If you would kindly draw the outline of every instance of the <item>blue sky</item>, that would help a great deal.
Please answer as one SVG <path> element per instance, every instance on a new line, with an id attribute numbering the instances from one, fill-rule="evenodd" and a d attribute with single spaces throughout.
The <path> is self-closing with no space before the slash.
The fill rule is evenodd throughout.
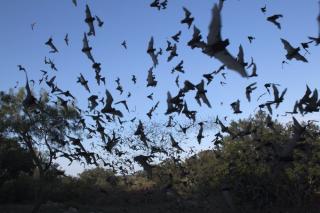
<path id="1" fill-rule="evenodd" d="M 183 59 L 186 74 L 180 74 L 180 85 L 187 79 L 195 83 L 201 82 L 202 74 L 211 72 L 221 66 L 220 62 L 203 54 L 198 50 L 191 50 L 186 44 L 192 37 L 192 29 L 188 30 L 186 25 L 181 25 L 180 20 L 184 17 L 183 6 L 189 9 L 195 18 L 194 24 L 200 29 L 204 38 L 206 37 L 211 17 L 211 9 L 216 0 L 169 0 L 168 9 L 159 11 L 149 7 L 151 0 L 112 0 L 78 1 L 78 6 L 74 7 L 71 0 L 30 0 L 26 1 L 16 0 L 3 0 L 0 9 L 2 31 L 0 37 L 0 71 L 1 75 L 0 90 L 7 90 L 15 86 L 17 80 L 22 87 L 25 82 L 24 75 L 16 69 L 18 63 L 27 68 L 30 79 L 38 80 L 41 74 L 40 69 L 48 70 L 49 76 L 57 75 L 57 82 L 61 89 L 70 90 L 77 98 L 80 108 L 86 108 L 88 93 L 75 81 L 81 72 L 89 81 L 89 86 L 94 93 L 103 96 L 106 88 L 112 92 L 115 100 L 123 100 L 129 90 L 133 94 L 129 102 L 129 107 L 136 110 L 129 118 L 136 116 L 144 120 L 148 119 L 145 114 L 159 99 L 161 105 L 154 115 L 154 120 L 164 120 L 164 113 L 166 109 L 166 94 L 169 90 L 173 96 L 179 91 L 174 82 L 177 74 L 171 74 L 171 69 Z M 318 36 L 318 26 L 316 20 L 319 10 L 317 0 L 282 0 L 275 1 L 227 0 L 222 11 L 222 37 L 230 40 L 229 50 L 236 56 L 239 44 L 244 47 L 245 57 L 248 62 L 252 55 L 258 67 L 258 78 L 244 79 L 232 71 L 227 70 L 227 81 L 219 76 L 209 85 L 207 95 L 212 105 L 212 110 L 204 106 L 200 108 L 193 98 L 194 94 L 187 96 L 189 108 L 199 110 L 200 120 L 219 115 L 227 115 L 231 118 L 241 118 L 252 114 L 257 105 L 256 98 L 264 91 L 263 84 L 268 82 L 281 83 L 281 89 L 288 88 L 285 102 L 279 107 L 278 114 L 292 110 L 295 101 L 303 96 L 307 84 L 313 89 L 319 86 L 319 62 L 320 50 L 311 43 L 310 54 L 305 55 L 310 63 L 291 61 L 282 70 L 281 65 L 286 53 L 279 38 L 285 38 L 295 47 L 308 40 L 308 36 Z M 89 31 L 85 21 L 85 3 L 89 4 L 92 14 L 97 15 L 104 21 L 104 26 L 100 28 L 96 27 L 96 37 L 89 37 L 94 58 L 102 64 L 102 74 L 107 78 L 107 86 L 97 87 L 91 63 L 81 51 L 83 33 Z M 155 88 L 146 88 L 147 71 L 153 64 L 146 52 L 149 39 L 152 35 L 155 40 L 155 47 L 165 49 L 167 40 L 180 30 L 182 34 L 178 48 L 179 57 L 168 63 L 165 61 L 168 55 L 164 50 L 164 55 L 160 57 L 160 64 L 154 71 L 159 85 Z M 245 87 L 252 82 L 258 82 L 258 88 L 253 94 L 253 103 L 247 103 L 245 96 Z M 265 17 L 279 13 L 283 14 L 281 31 L 267 21 Z M 244 114 L 234 117 L 229 104 L 239 98 Z M 51 35 L 60 52 L 52 55 L 44 44 Z M 56 63 L 59 72 L 52 71 L 43 63 L 45 55 Z M 117 76 L 120 78 L 125 91 L 123 96 L 119 96 L 119 92 L 115 90 Z M 70 34 L 70 47 L 66 46 L 63 39 L 66 33 Z M 138 77 L 138 84 L 134 86 L 130 80 L 133 73 Z M 246 38 L 250 35 L 257 37 L 251 45 Z M 145 97 L 152 92 L 154 93 L 154 103 Z M 263 14 L 259 9 L 267 4 L 267 15 Z M 120 45 L 123 40 L 127 41 L 128 49 L 126 50 Z M 222 87 L 219 83 L 222 79 L 228 84 Z M 34 31 L 32 31 L 30 24 L 36 22 Z M 274 97 L 266 96 L 262 101 L 270 100 Z M 291 118 L 279 117 L 284 120 Z M 41 87 L 36 85 L 35 90 Z"/>

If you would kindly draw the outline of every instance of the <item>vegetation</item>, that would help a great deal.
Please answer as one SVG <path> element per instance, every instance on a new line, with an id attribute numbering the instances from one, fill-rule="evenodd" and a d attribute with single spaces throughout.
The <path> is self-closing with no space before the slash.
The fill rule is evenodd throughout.
<path id="1" fill-rule="evenodd" d="M 276 121 L 272 121 L 269 116 L 260 111 L 255 117 L 232 122 L 228 130 L 229 134 L 213 141 L 215 145 L 214 149 L 201 152 L 184 160 L 169 158 L 152 168 L 153 177 L 149 178 L 146 173 L 140 171 L 133 174 L 119 176 L 112 171 L 99 167 L 90 170 L 86 170 L 77 177 L 65 176 L 53 162 L 55 155 L 50 154 L 50 150 L 60 150 L 66 144 L 56 143 L 63 140 L 52 139 L 62 137 L 72 129 L 75 134 L 78 128 L 67 125 L 59 125 L 59 131 L 55 131 L 47 125 L 59 117 L 59 113 L 67 113 L 59 108 L 47 105 L 50 101 L 43 99 L 46 110 L 51 110 L 50 114 L 31 112 L 18 108 L 18 104 L 24 98 L 22 91 L 17 94 L 1 94 L 0 111 L 1 115 L 0 174 L 0 204 L 29 204 L 33 202 L 39 203 L 39 192 L 43 198 L 40 203 L 48 202 L 39 211 L 47 211 L 49 205 L 55 205 L 62 212 L 70 206 L 89 211 L 90 207 L 97 211 L 103 212 L 112 209 L 118 211 L 128 208 L 133 212 L 154 210 L 178 212 L 208 211 L 225 212 L 233 211 L 242 212 L 277 212 L 290 209 L 297 212 L 311 212 L 316 209 L 315 205 L 320 188 L 320 131 L 319 126 L 311 122 L 301 124 L 297 127 L 297 123 L 282 124 Z M 291 147 L 292 138 L 297 137 L 297 131 L 298 127 L 303 129 L 299 134 L 299 140 Z M 78 118 L 76 112 L 68 116 L 64 115 L 64 121 Z M 39 144 L 46 141 L 44 136 L 51 139 L 44 150 Z M 9 211 L 7 206 L 2 212 Z M 36 141 L 29 144 L 29 140 Z M 138 202 L 140 207 L 135 206 Z"/>
<path id="2" fill-rule="evenodd" d="M 9 169 L 4 168 L 4 175 L 7 173 L 13 175 L 13 178 L 17 178 L 17 173 L 21 167 L 25 168 L 20 170 L 27 173 L 33 168 L 33 177 L 32 185 L 28 184 L 36 191 L 32 193 L 36 198 L 33 212 L 37 212 L 43 202 L 47 199 L 47 195 L 51 188 L 51 184 L 52 178 L 64 174 L 56 168 L 58 167 L 52 162 L 59 157 L 59 152 L 64 153 L 63 150 L 70 146 L 66 140 L 70 134 L 77 134 L 79 129 L 76 122 L 79 116 L 76 110 L 71 107 L 67 109 L 51 104 L 50 96 L 44 91 L 40 94 L 40 98 L 35 107 L 29 104 L 30 100 L 34 100 L 36 98 L 25 93 L 22 89 L 15 94 L 12 90 L 8 93 L 0 92 L 0 134 L 3 142 L 9 141 L 13 144 L 2 145 L 3 149 L 8 151 L 7 156 L 16 149 L 17 153 L 15 157 L 19 159 L 13 162 L 14 158 L 3 156 L 2 161 Z M 17 188 L 16 182 L 7 182 L 3 185 L 10 184 Z M 31 165 L 21 165 L 21 161 L 27 164 L 33 161 Z M 20 181 L 28 181 L 27 176 Z M 11 161 L 10 164 L 6 164 L 6 159 Z M 15 189 L 19 192 L 23 189 Z"/>
<path id="3" fill-rule="evenodd" d="M 82 22 L 90 29 L 86 32 L 75 22 L 78 12 L 73 14 L 56 5 L 46 5 L 56 13 L 53 19 L 47 13 L 38 13 L 42 8 L 34 8 L 40 21 L 43 14 L 50 18 L 50 24 L 73 30 L 64 34 L 65 48 L 61 44 L 62 40 L 58 32 L 49 32 L 50 28 L 42 24 L 37 31 L 36 22 L 31 23 L 34 38 L 30 42 L 26 36 L 13 46 L 6 44 L 4 49 L 16 50 L 19 45 L 25 50 L 34 50 L 34 41 L 38 40 L 49 49 L 50 57 L 43 54 L 44 64 L 37 68 L 30 64 L 30 70 L 40 70 L 42 77 L 29 80 L 27 69 L 21 64 L 16 64 L 20 73 L 24 72 L 26 83 L 24 88 L 0 93 L 0 212 L 70 212 L 222 212 L 319 212 L 320 174 L 320 126 L 313 121 L 299 122 L 295 117 L 320 112 L 320 102 L 317 89 L 311 90 L 307 84 L 305 93 L 294 105 L 292 111 L 280 111 L 292 117 L 292 122 L 282 123 L 271 118 L 287 98 L 287 89 L 284 84 L 290 80 L 280 81 L 277 72 L 271 72 L 261 76 L 266 82 L 255 80 L 258 75 L 256 62 L 278 55 L 273 48 L 265 48 L 273 40 L 267 41 L 268 33 L 261 37 L 250 29 L 257 29 L 256 20 L 250 24 L 247 15 L 240 15 L 238 6 L 225 12 L 230 19 L 242 16 L 247 19 L 237 21 L 242 24 L 239 34 L 232 32 L 232 25 L 225 33 L 224 0 L 218 0 L 213 6 L 207 30 L 202 26 L 209 16 L 194 16 L 208 10 L 208 4 L 191 12 L 183 5 L 184 18 L 177 22 L 178 12 L 170 9 L 163 20 L 159 15 L 152 17 L 140 10 L 123 10 L 123 5 L 114 4 L 108 20 L 116 20 L 119 15 L 127 21 L 119 20 L 121 28 L 109 32 L 110 24 L 103 33 L 104 18 L 99 18 L 102 7 L 92 11 L 86 1 Z M 282 70 L 294 59 L 307 64 L 312 51 L 311 44 L 320 45 L 320 33 L 318 37 L 308 37 L 297 46 L 297 40 L 280 38 L 275 40 L 286 50 L 280 59 Z M 282 17 L 291 15 L 273 11 L 266 5 L 260 8 L 264 20 L 273 24 L 281 31 L 283 24 Z M 87 169 L 76 177 L 66 175 L 58 163 L 61 158 L 71 163 L 76 162 Z M 229 122 L 228 118 L 241 114 L 244 108 L 250 109 L 255 103 L 258 113 L 248 118 Z M 119 42 L 118 38 L 125 39 L 121 44 L 127 52 L 121 60 L 113 60 L 118 53 L 108 41 Z M 252 82 L 241 91 L 244 82 L 228 82 L 229 70 Z M 214 83 L 219 87 L 227 84 L 231 88 L 223 92 L 216 90 L 215 103 L 210 102 L 209 89 Z M 205 62 L 196 58 L 202 54 L 220 63 L 218 69 L 212 70 L 211 66 L 203 66 Z M 152 0 L 150 7 L 159 10 L 167 10 L 168 0 Z M 223 120 L 210 118 L 213 105 L 221 108 L 219 115 Z M 143 52 L 151 57 L 152 65 L 143 58 L 140 64 L 137 59 Z M 170 71 L 175 80 L 170 87 L 170 78 L 165 78 L 166 72 L 158 72 L 158 69 Z M 102 38 L 108 38 L 102 45 L 94 37 L 102 32 Z M 254 46 L 264 50 L 260 57 L 249 55 L 258 51 Z M 134 1 L 126 1 L 126 8 L 138 8 L 139 4 L 129 5 Z M 189 26 L 177 29 L 171 26 L 171 22 Z M 279 59 L 270 58 L 275 62 L 263 70 L 273 69 Z M 71 22 L 65 22 L 63 12 L 69 13 Z M 74 58 L 80 53 L 89 63 L 87 67 L 83 62 L 83 58 Z M 146 38 L 142 35 L 145 29 L 150 40 L 140 44 Z M 185 69 L 189 60 L 196 60 L 194 65 Z M 250 107 L 246 106 L 240 96 L 244 94 Z M 131 70 L 143 70 L 146 65 L 147 75 Z M 104 54 L 105 43 L 112 54 Z M 33 92 L 33 88 L 47 88 L 37 93 Z M 54 35 L 58 37 L 51 36 L 43 43 L 43 35 Z M 208 138 L 213 139 L 210 147 L 203 144 L 208 142 Z M 204 146 L 207 150 L 199 152 L 195 150 Z M 257 7 L 249 4 L 243 4 L 247 8 Z M 227 107 L 231 108 L 233 115 L 228 114 Z M 56 64 L 61 58 L 65 65 Z M 71 0 L 76 7 L 80 1 Z M 65 76 L 62 85 L 60 78 L 61 74 Z M 66 55 L 59 55 L 70 47 Z M 194 149 L 193 142 L 201 145 Z M 197 52 L 191 56 L 190 48 Z M 73 70 L 77 72 L 77 76 L 71 76 Z M 77 84 L 75 88 L 70 87 L 72 82 Z M 191 41 L 185 40 L 192 33 Z M 241 45 L 233 42 L 236 37 Z M 110 75 L 113 69 L 117 77 Z M 217 78 L 220 84 L 211 82 Z M 26 57 L 23 61 L 36 59 Z M 11 29 L 15 29 L 8 25 L 3 28 Z M 243 40 L 246 36 L 248 40 L 246 45 Z M 93 51 L 100 46 L 102 51 Z M 8 35 L 16 33 L 10 29 Z M 238 45 L 238 53 L 233 52 Z M 320 14 L 317 18 L 320 27 Z M 307 30 L 305 36 L 312 33 Z M 118 32 L 122 36 L 112 35 Z M 52 70 L 43 70 L 44 66 Z M 266 31 L 262 24 L 260 29 Z M 256 42 L 254 36 L 260 37 Z"/>

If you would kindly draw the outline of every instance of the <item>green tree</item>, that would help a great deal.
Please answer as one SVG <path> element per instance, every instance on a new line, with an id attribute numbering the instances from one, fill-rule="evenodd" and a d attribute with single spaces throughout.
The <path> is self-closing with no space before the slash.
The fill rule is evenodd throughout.
<path id="1" fill-rule="evenodd" d="M 28 106 L 28 101 L 30 94 L 25 94 L 24 89 L 21 89 L 16 93 L 12 91 L 0 93 L 0 134 L 4 137 L 10 139 L 16 139 L 20 146 L 27 149 L 32 158 L 35 168 L 35 176 L 38 180 L 38 187 L 35 206 L 32 212 L 37 212 L 44 201 L 46 197 L 48 182 L 52 177 L 53 171 L 58 175 L 60 172 L 54 166 L 54 161 L 59 157 L 64 156 L 68 156 L 69 160 L 73 155 L 73 158 L 79 158 L 77 148 L 80 144 L 71 143 L 70 136 L 80 136 L 82 128 L 79 124 L 80 115 L 78 111 L 71 106 L 67 108 L 60 106 L 59 102 L 54 103 L 52 99 L 45 91 L 41 91 L 39 100 L 36 100 L 36 105 Z M 71 146 L 74 146 L 76 151 L 72 152 Z M 34 104 L 35 97 L 32 98 Z"/>
<path id="2" fill-rule="evenodd" d="M 17 141 L 13 139 L 8 139 L 0 137 L 0 186 L 6 181 L 8 180 L 17 178 L 22 173 L 31 174 L 34 168 L 34 164 L 33 164 L 31 155 L 29 153 L 25 148 L 21 147 Z"/>
<path id="3" fill-rule="evenodd" d="M 301 123 L 298 128 L 295 122 L 286 124 L 282 124 L 269 118 L 265 113 L 260 112 L 254 117 L 232 122 L 228 128 L 232 134 L 225 137 L 219 148 L 199 154 L 193 159 L 188 159 L 186 163 L 192 176 L 195 180 L 195 187 L 202 193 L 206 191 L 210 193 L 227 189 L 235 204 L 245 209 L 258 209 L 274 207 L 288 209 L 288 208 L 306 205 L 320 188 L 320 166 L 319 162 L 320 148 L 319 127 L 311 122 L 307 123 Z M 297 128 L 301 130 L 299 138 L 297 136 Z M 293 139 L 295 143 L 292 147 Z"/>

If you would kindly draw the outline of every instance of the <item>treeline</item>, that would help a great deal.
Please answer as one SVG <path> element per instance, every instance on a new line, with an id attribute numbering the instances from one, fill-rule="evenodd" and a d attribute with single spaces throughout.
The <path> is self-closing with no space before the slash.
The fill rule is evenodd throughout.
<path id="1" fill-rule="evenodd" d="M 47 201 L 72 205 L 92 205 L 96 206 L 125 205 L 136 203 L 144 203 L 153 204 L 170 203 L 177 208 L 192 207 L 206 209 L 214 208 L 253 211 L 271 209 L 303 209 L 312 212 L 314 204 L 320 190 L 320 149 L 319 126 L 311 122 L 300 124 L 298 128 L 296 123 L 281 124 L 272 120 L 261 111 L 255 117 L 231 123 L 228 130 L 231 135 L 223 138 L 217 135 L 214 141 L 215 149 L 204 151 L 185 160 L 169 159 L 153 167 L 151 178 L 141 171 L 132 175 L 118 176 L 111 171 L 101 168 L 86 170 L 77 177 L 67 176 L 57 169 L 59 165 L 54 165 L 51 169 L 51 176 L 47 174 L 45 191 Z M 1 137 L 0 150 L 0 203 L 32 203 L 37 195 L 37 170 L 28 151 L 19 145 L 16 140 Z M 300 140 L 292 146 L 291 139 L 300 127 L 303 131 L 300 136 Z"/>

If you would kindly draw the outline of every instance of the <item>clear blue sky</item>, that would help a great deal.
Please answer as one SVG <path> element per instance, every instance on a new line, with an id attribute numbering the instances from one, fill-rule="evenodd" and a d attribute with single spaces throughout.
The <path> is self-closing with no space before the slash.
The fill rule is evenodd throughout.
<path id="1" fill-rule="evenodd" d="M 196 83 L 200 82 L 204 73 L 211 72 L 221 66 L 220 62 L 203 54 L 198 50 L 191 50 L 186 44 L 191 38 L 193 31 L 179 21 L 184 17 L 183 6 L 187 7 L 195 18 L 195 25 L 202 31 L 202 35 L 205 39 L 211 17 L 211 9 L 216 0 L 169 0 L 168 9 L 159 11 L 149 7 L 151 0 L 112 0 L 78 1 L 78 6 L 74 7 L 71 0 L 30 0 L 26 1 L 16 0 L 3 0 L 0 9 L 2 30 L 0 36 L 0 59 L 1 75 L 0 90 L 6 90 L 15 86 L 17 80 L 22 87 L 25 82 L 23 73 L 17 71 L 17 63 L 27 68 L 30 79 L 38 80 L 41 74 L 40 69 L 48 70 L 50 76 L 57 75 L 58 86 L 65 90 L 69 90 L 76 96 L 81 107 L 86 109 L 88 93 L 76 81 L 80 72 L 88 79 L 91 90 L 103 96 L 106 88 L 112 91 L 115 100 L 122 100 L 129 90 L 132 94 L 128 107 L 138 109 L 131 117 L 137 116 L 142 119 L 147 119 L 145 114 L 159 99 L 160 105 L 153 119 L 162 119 L 166 108 L 166 94 L 168 90 L 174 95 L 179 91 L 174 82 L 177 74 L 171 75 L 171 69 L 183 59 L 186 73 L 180 75 L 180 85 L 186 79 Z M 285 51 L 279 38 L 285 38 L 294 46 L 298 46 L 302 42 L 308 41 L 308 36 L 317 36 L 318 30 L 316 19 L 319 9 L 317 0 L 281 0 L 275 1 L 227 0 L 222 11 L 222 37 L 230 39 L 230 51 L 236 56 L 239 44 L 244 46 L 245 57 L 248 62 L 252 55 L 258 67 L 259 78 L 244 79 L 232 71 L 227 71 L 227 85 L 222 87 L 219 83 L 222 77 L 217 77 L 208 87 L 208 97 L 213 106 L 211 110 L 204 106 L 199 108 L 193 98 L 194 94 L 187 97 L 189 108 L 201 110 L 200 117 L 204 119 L 209 116 L 223 115 L 233 116 L 229 104 L 237 99 L 241 99 L 241 107 L 244 113 L 236 118 L 245 117 L 252 114 L 257 105 L 256 98 L 264 92 L 263 83 L 272 82 L 281 84 L 283 89 L 288 88 L 286 100 L 278 110 L 279 115 L 291 110 L 295 101 L 304 94 L 306 83 L 313 89 L 320 84 L 319 65 L 320 49 L 311 44 L 310 55 L 306 55 L 309 63 L 291 61 L 281 70 L 281 63 L 285 56 Z M 93 69 L 90 62 L 81 51 L 83 33 L 89 31 L 85 21 L 85 3 L 90 5 L 92 15 L 98 15 L 104 22 L 104 26 L 100 28 L 96 27 L 96 37 L 89 37 L 95 59 L 102 64 L 102 73 L 107 79 L 107 88 L 96 86 Z M 160 59 L 160 64 L 154 71 L 159 85 L 155 88 L 146 88 L 147 71 L 153 64 L 146 50 L 150 37 L 154 35 L 155 47 L 166 49 L 166 40 L 182 29 L 182 34 L 178 49 L 179 57 L 168 63 L 165 61 L 168 55 L 164 50 L 164 54 Z M 248 104 L 245 97 L 245 86 L 257 80 L 259 88 L 253 93 L 253 103 Z M 281 31 L 267 21 L 265 17 L 279 13 L 283 14 Z M 56 45 L 59 50 L 59 54 L 51 54 L 48 47 L 43 44 L 52 36 Z M 58 72 L 51 71 L 43 62 L 45 56 L 50 57 L 57 64 Z M 125 91 L 122 98 L 116 90 L 116 77 L 120 78 Z M 138 77 L 138 83 L 135 87 L 130 81 L 132 73 Z M 66 47 L 63 38 L 69 32 L 70 46 Z M 257 37 L 251 45 L 247 39 L 248 34 Z M 267 3 L 267 15 L 263 14 L 259 9 Z M 154 103 L 145 97 L 154 91 Z M 126 50 L 120 45 L 123 40 L 127 41 L 128 49 Z M 32 32 L 30 24 L 37 22 Z M 273 98 L 266 96 L 262 101 L 270 100 Z M 221 107 L 220 102 L 225 102 Z"/>

